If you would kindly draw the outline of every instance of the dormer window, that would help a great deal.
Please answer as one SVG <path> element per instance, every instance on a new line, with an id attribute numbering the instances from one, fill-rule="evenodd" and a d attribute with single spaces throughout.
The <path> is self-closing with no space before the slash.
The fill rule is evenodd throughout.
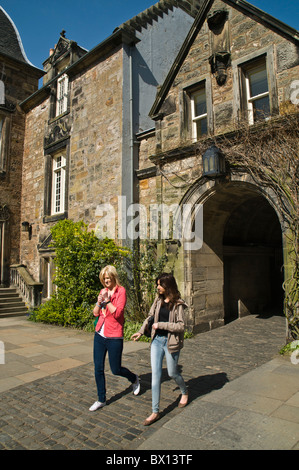
<path id="1" fill-rule="evenodd" d="M 57 81 L 57 87 L 56 112 L 56 116 L 58 116 L 62 114 L 67 111 L 68 103 L 68 76 L 64 73 Z"/>

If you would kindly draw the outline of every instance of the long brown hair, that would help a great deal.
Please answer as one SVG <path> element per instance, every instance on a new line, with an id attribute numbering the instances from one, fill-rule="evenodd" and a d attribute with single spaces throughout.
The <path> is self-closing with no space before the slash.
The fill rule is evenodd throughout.
<path id="1" fill-rule="evenodd" d="M 169 308 L 172 308 L 180 298 L 181 296 L 179 291 L 177 285 L 176 281 L 173 275 L 169 273 L 161 273 L 156 279 L 156 283 L 157 285 L 159 280 L 161 286 L 165 289 L 165 294 L 159 296 L 162 300 L 162 304 L 164 305 L 164 297 L 168 297 L 170 301 L 169 304 Z"/>

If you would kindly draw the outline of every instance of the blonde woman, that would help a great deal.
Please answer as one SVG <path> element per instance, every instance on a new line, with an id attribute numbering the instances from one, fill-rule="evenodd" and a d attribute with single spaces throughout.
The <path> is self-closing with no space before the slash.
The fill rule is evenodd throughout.
<path id="1" fill-rule="evenodd" d="M 98 399 L 88 410 L 94 411 L 106 405 L 106 387 L 104 369 L 106 355 L 108 351 L 110 368 L 114 375 L 122 376 L 132 383 L 134 395 L 138 395 L 140 388 L 139 377 L 126 368 L 121 365 L 122 359 L 123 341 L 124 310 L 126 303 L 126 292 L 125 287 L 121 286 L 117 272 L 114 266 L 107 266 L 101 270 L 99 277 L 103 287 L 99 294 L 98 299 L 93 311 L 94 316 L 98 317 L 98 321 L 95 328 L 94 345 L 95 380 L 97 385 Z"/>

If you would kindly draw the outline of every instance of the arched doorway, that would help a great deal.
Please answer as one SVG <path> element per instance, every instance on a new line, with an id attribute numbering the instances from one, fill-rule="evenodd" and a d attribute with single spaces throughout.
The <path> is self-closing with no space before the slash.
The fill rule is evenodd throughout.
<path id="1" fill-rule="evenodd" d="M 203 245 L 201 249 L 189 253 L 186 267 L 189 272 L 193 328 L 195 332 L 205 331 L 214 328 L 239 317 L 250 314 L 281 314 L 283 301 L 283 266 L 282 233 L 280 222 L 270 195 L 254 184 L 246 182 L 244 176 L 238 181 L 210 181 L 194 188 L 184 200 L 203 204 Z"/>
<path id="2" fill-rule="evenodd" d="M 266 199 L 260 195 L 253 195 L 239 205 L 232 213 L 224 227 L 223 242 L 224 288 L 224 318 L 226 322 L 251 313 L 256 314 L 282 313 L 283 301 L 283 292 L 282 287 L 283 279 L 282 236 L 280 224 L 277 215 Z"/>

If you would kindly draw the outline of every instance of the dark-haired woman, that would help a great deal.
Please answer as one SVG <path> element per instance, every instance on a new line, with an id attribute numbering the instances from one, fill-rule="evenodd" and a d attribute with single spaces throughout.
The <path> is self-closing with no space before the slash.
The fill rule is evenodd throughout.
<path id="1" fill-rule="evenodd" d="M 163 273 L 156 280 L 158 294 L 150 310 L 149 315 L 138 332 L 131 337 L 134 341 L 138 340 L 144 333 L 150 317 L 154 316 L 154 321 L 151 334 L 151 356 L 152 378 L 152 414 L 144 421 L 143 425 L 149 425 L 160 419 L 159 409 L 163 358 L 166 357 L 168 375 L 175 380 L 181 391 L 181 398 L 178 406 L 182 408 L 188 404 L 188 392 L 184 381 L 178 370 L 178 363 L 180 352 L 183 346 L 184 336 L 184 311 L 187 306 L 180 296 L 175 278 L 171 274 Z"/>

